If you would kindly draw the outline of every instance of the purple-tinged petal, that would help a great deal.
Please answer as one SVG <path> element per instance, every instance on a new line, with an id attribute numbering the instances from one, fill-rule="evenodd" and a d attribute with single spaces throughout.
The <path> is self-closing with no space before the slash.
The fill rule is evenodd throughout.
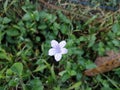
<path id="1" fill-rule="evenodd" d="M 56 54 L 56 49 L 53 48 L 49 49 L 48 54 L 48 55 L 52 56 Z"/>
<path id="2" fill-rule="evenodd" d="M 57 41 L 56 40 L 52 40 L 51 42 L 51 46 L 54 48 L 57 48 L 55 47 L 59 45 Z"/>
<path id="3" fill-rule="evenodd" d="M 61 57 L 62 59 L 62 54 L 58 53 L 59 54 L 55 54 L 55 56 L 54 56 L 56 61 L 60 61 Z"/>
<path id="4" fill-rule="evenodd" d="M 65 54 L 69 51 L 65 48 L 62 48 L 61 50 L 61 54 Z"/>
<path id="5" fill-rule="evenodd" d="M 62 49 L 66 44 L 66 41 L 61 41 L 59 44 L 59 45 Z"/>

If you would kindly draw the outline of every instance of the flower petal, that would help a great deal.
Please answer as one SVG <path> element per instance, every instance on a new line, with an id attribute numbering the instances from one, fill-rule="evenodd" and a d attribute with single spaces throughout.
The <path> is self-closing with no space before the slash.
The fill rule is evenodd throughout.
<path id="1" fill-rule="evenodd" d="M 56 54 L 56 49 L 53 48 L 49 49 L 48 54 L 48 55 L 52 56 Z"/>
<path id="2" fill-rule="evenodd" d="M 69 51 L 65 48 L 62 48 L 61 50 L 61 54 L 65 54 Z"/>
<path id="3" fill-rule="evenodd" d="M 59 45 L 57 41 L 56 40 L 52 40 L 51 42 L 51 46 L 55 48 L 55 47 Z"/>
<path id="4" fill-rule="evenodd" d="M 59 44 L 59 45 L 62 49 L 66 44 L 66 41 L 61 41 Z"/>
<path id="5" fill-rule="evenodd" d="M 60 54 L 55 54 L 55 56 L 54 56 L 56 61 L 60 61 L 61 57 L 62 59 L 62 54 L 58 53 Z"/>

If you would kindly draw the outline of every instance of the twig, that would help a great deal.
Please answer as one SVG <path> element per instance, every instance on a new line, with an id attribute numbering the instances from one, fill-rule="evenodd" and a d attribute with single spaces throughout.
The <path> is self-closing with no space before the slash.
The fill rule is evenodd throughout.
<path id="1" fill-rule="evenodd" d="M 48 3 L 43 0 L 39 0 L 39 2 L 43 4 L 48 8 L 56 10 L 59 10 L 68 15 L 75 15 L 77 17 L 81 18 L 83 20 L 87 20 L 91 17 L 87 16 L 84 16 L 76 13 L 72 11 L 69 11 L 65 9 L 58 6 L 53 5 Z"/>

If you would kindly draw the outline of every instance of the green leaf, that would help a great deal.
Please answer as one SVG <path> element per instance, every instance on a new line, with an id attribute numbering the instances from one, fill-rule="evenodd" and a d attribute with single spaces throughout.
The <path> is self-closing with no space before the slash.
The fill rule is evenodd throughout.
<path id="1" fill-rule="evenodd" d="M 112 41 L 112 42 L 114 45 L 119 47 L 120 43 L 120 41 L 115 39 L 113 40 Z"/>
<path id="2" fill-rule="evenodd" d="M 91 69 L 96 67 L 96 64 L 91 62 L 92 61 L 87 61 L 86 64 L 86 69 Z"/>
<path id="3" fill-rule="evenodd" d="M 11 69 L 7 69 L 6 74 L 7 76 L 11 76 L 13 73 Z"/>
<path id="4" fill-rule="evenodd" d="M 35 72 L 42 71 L 46 68 L 48 67 L 45 65 L 40 65 L 33 71 Z"/>
<path id="5" fill-rule="evenodd" d="M 81 82 L 81 81 L 74 84 L 70 87 L 67 89 L 70 90 L 75 89 L 76 90 L 76 88 L 81 87 L 79 86 L 83 83 Z"/>
<path id="6" fill-rule="evenodd" d="M 72 23 L 71 22 L 66 16 L 62 14 L 63 13 L 59 11 L 57 12 L 61 22 L 68 24 Z"/>
<path id="7" fill-rule="evenodd" d="M 41 38 L 37 36 L 36 39 L 37 42 L 40 42 Z"/>
<path id="8" fill-rule="evenodd" d="M 10 80 L 8 85 L 10 86 L 14 86 L 14 87 L 19 84 L 19 79 L 17 78 L 12 78 L 14 79 Z"/>
<path id="9" fill-rule="evenodd" d="M 68 71 L 64 70 L 58 73 L 60 74 L 58 75 L 62 76 Z"/>
<path id="10" fill-rule="evenodd" d="M 89 42 L 88 47 L 90 47 L 94 45 L 96 38 L 95 34 L 91 35 L 88 37 Z"/>
<path id="11" fill-rule="evenodd" d="M 0 79 L 4 79 L 6 76 L 4 74 L 5 70 L 6 72 L 7 67 L 8 66 L 4 67 L 5 68 L 1 69 L 0 74 Z"/>
<path id="12" fill-rule="evenodd" d="M 22 18 L 24 21 L 28 21 L 32 19 L 31 14 L 32 13 L 26 13 Z"/>
<path id="13" fill-rule="evenodd" d="M 23 64 L 19 62 L 18 63 L 14 63 L 10 69 L 15 73 L 20 76 L 22 75 L 23 69 Z"/>
<path id="14" fill-rule="evenodd" d="M 11 29 L 13 28 L 10 29 L 6 31 L 8 36 L 18 36 L 19 35 L 19 31 L 16 29 Z"/>
<path id="15" fill-rule="evenodd" d="M 116 75 L 117 74 L 120 78 L 119 74 L 120 76 L 120 68 L 116 68 L 118 69 L 114 69 Z"/>
<path id="16" fill-rule="evenodd" d="M 54 22 L 52 26 L 49 28 L 52 29 L 54 34 L 57 35 L 60 28 L 60 25 L 58 23 Z"/>
<path id="17" fill-rule="evenodd" d="M 103 42 L 99 42 L 98 46 L 97 50 L 98 48 L 98 53 L 99 55 L 103 55 L 105 51 L 104 44 Z"/>
<path id="18" fill-rule="evenodd" d="M 60 29 L 60 31 L 64 34 L 68 34 L 69 33 L 68 30 L 68 26 L 64 24 L 63 24 L 61 25 L 60 26 L 61 31 Z"/>
<path id="19" fill-rule="evenodd" d="M 1 48 L 0 49 L 0 59 L 4 59 L 10 61 L 11 59 L 9 55 L 10 54 L 7 54 L 5 50 Z"/>
<path id="20" fill-rule="evenodd" d="M 120 31 L 120 26 L 118 22 L 114 24 L 113 23 L 112 30 L 115 34 L 116 33 L 119 31 Z"/>
<path id="21" fill-rule="evenodd" d="M 54 90 L 60 90 L 60 86 L 56 86 L 58 87 L 54 87 Z"/>
<path id="22" fill-rule="evenodd" d="M 31 89 L 29 90 L 43 90 L 44 87 L 43 86 L 41 81 L 37 78 L 35 78 L 35 79 L 30 81 L 30 85 Z"/>
<path id="23" fill-rule="evenodd" d="M 4 7 L 4 11 L 6 12 L 7 11 L 8 1 L 10 0 L 6 0 L 3 7 Z"/>
<path id="24" fill-rule="evenodd" d="M 5 90 L 5 87 L 4 86 L 0 86 L 0 90 Z"/>
<path id="25" fill-rule="evenodd" d="M 0 30 L 0 45 L 1 43 L 1 42 L 3 38 L 5 33 L 2 33 Z"/>
<path id="26" fill-rule="evenodd" d="M 12 21 L 10 20 L 12 19 L 7 18 L 9 17 L 4 17 L 3 20 L 3 24 L 7 24 Z"/>
<path id="27" fill-rule="evenodd" d="M 77 74 L 76 71 L 72 70 L 71 70 L 69 74 L 72 76 L 73 76 Z"/>
<path id="28" fill-rule="evenodd" d="M 0 59 L 7 59 L 8 61 L 8 57 L 6 53 L 4 52 L 0 52 Z"/>
<path id="29" fill-rule="evenodd" d="M 51 73 L 52 77 L 56 82 L 56 76 L 54 70 L 54 66 L 51 67 Z"/>
<path id="30" fill-rule="evenodd" d="M 67 81 L 70 77 L 71 76 L 67 73 L 65 73 L 61 78 L 62 82 L 63 82 Z"/>
<path id="31" fill-rule="evenodd" d="M 45 30 L 47 27 L 47 25 L 43 24 L 44 25 L 39 25 L 38 28 L 39 29 Z"/>
<path id="32" fill-rule="evenodd" d="M 86 36 L 81 36 L 79 39 L 79 41 L 87 41 L 87 40 Z"/>
<path id="33" fill-rule="evenodd" d="M 108 87 L 102 87 L 101 90 L 114 90 L 112 88 Z"/>
<path id="34" fill-rule="evenodd" d="M 36 21 L 39 21 L 40 15 L 39 17 L 39 12 L 38 11 L 34 11 L 33 14 Z"/>

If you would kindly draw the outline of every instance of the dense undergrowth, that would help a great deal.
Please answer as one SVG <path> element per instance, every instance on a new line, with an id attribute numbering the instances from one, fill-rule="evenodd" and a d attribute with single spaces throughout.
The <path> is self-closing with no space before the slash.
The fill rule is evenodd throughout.
<path id="1" fill-rule="evenodd" d="M 90 9 L 82 8 L 78 8 L 77 11 L 75 6 L 73 10 L 71 5 L 64 8 L 71 9 L 75 14 L 67 15 L 63 12 L 52 8 L 48 8 L 42 4 L 38 1 L 20 0 L 6 0 L 4 1 L 0 1 L 0 60 L 0 90 L 109 90 L 120 90 L 120 68 L 117 68 L 109 72 L 92 77 L 88 77 L 83 74 L 85 70 L 96 67 L 94 61 L 97 56 L 101 56 L 105 55 L 105 52 L 110 50 L 119 51 L 120 45 L 120 20 L 119 11 L 113 12 L 107 12 L 94 8 Z M 66 40 L 67 44 L 66 45 L 67 50 L 68 48 L 68 53 L 64 55 L 60 61 L 56 62 L 53 57 L 48 56 L 48 51 L 51 47 L 50 43 L 52 39 L 59 41 Z M 61 5 L 58 2 L 57 5 Z M 75 15 L 81 15 L 78 17 Z"/>

